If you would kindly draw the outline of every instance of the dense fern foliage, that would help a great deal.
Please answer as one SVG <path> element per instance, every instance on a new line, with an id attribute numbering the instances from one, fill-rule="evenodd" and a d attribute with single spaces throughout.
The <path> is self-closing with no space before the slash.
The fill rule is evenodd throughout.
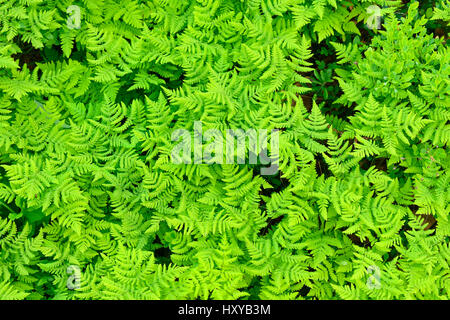
<path id="1" fill-rule="evenodd" d="M 450 151 L 449 49 L 447 36 L 450 1 L 319 0 L 0 0 L 0 299 L 450 299 Z M 278 173 L 261 175 L 261 164 L 178 164 L 171 162 L 171 153 L 177 142 L 170 138 L 177 128 L 193 132 L 195 121 L 201 121 L 204 130 L 216 129 L 221 133 L 230 128 L 279 130 Z M 380 28 L 367 28 L 373 4 L 380 8 Z M 73 17 L 73 6 L 79 8 L 80 17 Z"/>

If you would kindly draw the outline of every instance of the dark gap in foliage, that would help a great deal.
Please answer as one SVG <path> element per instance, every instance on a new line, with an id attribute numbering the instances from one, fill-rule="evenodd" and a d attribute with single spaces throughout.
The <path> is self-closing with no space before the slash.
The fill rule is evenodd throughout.
<path id="1" fill-rule="evenodd" d="M 353 105 L 351 108 L 342 108 L 342 105 L 337 105 L 334 103 L 343 93 L 338 82 L 334 77 L 336 76 L 335 69 L 340 68 L 345 68 L 349 69 L 351 67 L 344 65 L 337 65 L 337 59 L 336 52 L 330 43 L 332 41 L 339 41 L 338 37 L 333 36 L 320 43 L 313 42 L 310 49 L 314 56 L 309 60 L 312 64 L 313 71 L 301 75 L 311 80 L 312 84 L 305 84 L 313 90 L 303 95 L 302 96 L 303 104 L 309 112 L 314 100 L 318 105 L 323 113 L 336 116 L 341 119 L 347 119 L 355 113 Z"/>
<path id="2" fill-rule="evenodd" d="M 309 111 L 307 112 L 310 112 L 313 104 L 313 101 L 312 96 L 304 95 L 301 96 L 303 103 L 304 107 Z"/>
<path id="3" fill-rule="evenodd" d="M 248 292 L 249 292 L 248 300 L 258 300 L 261 289 L 261 277 L 259 276 L 257 276 L 253 278 L 249 286 Z"/>
<path id="4" fill-rule="evenodd" d="M 313 90 L 305 95 L 305 100 L 311 104 L 314 96 L 317 104 L 327 101 L 331 101 L 331 104 L 338 97 L 339 87 L 337 80 L 332 77 L 336 75 L 334 71 L 337 67 L 337 58 L 335 50 L 331 45 L 329 41 L 338 41 L 337 36 L 333 36 L 320 43 L 313 42 L 311 46 L 311 51 L 314 55 L 310 60 L 313 70 L 306 75 L 305 76 L 313 82 L 307 86 L 312 88 Z"/>
<path id="5" fill-rule="evenodd" d="M 374 165 L 378 170 L 382 171 L 387 172 L 387 159 L 385 158 L 372 156 L 367 158 L 362 159 L 359 163 L 361 169 L 366 170 L 367 170 Z"/>
<path id="6" fill-rule="evenodd" d="M 161 241 L 159 236 L 157 235 L 153 244 L 154 247 L 156 247 L 153 252 L 154 252 L 154 256 L 156 259 L 157 263 L 165 265 L 170 265 L 171 261 L 170 257 L 172 253 L 169 247 L 164 247 L 164 246 Z"/>
<path id="7" fill-rule="evenodd" d="M 320 108 L 324 115 L 331 115 L 336 117 L 339 119 L 344 120 L 348 123 L 349 118 L 355 115 L 356 113 L 356 109 L 355 111 L 356 104 L 353 104 L 349 107 L 344 108 L 342 105 L 337 105 L 333 103 L 329 104 L 325 104 Z M 340 97 L 342 95 L 342 91 L 339 91 L 337 95 L 336 94 L 336 99 Z"/>
<path id="8" fill-rule="evenodd" d="M 70 59 L 78 61 L 81 63 L 85 62 L 87 58 L 86 59 L 86 54 L 87 52 L 85 47 L 77 44 L 75 41 L 74 43 L 70 57 Z"/>
<path id="9" fill-rule="evenodd" d="M 413 214 L 416 214 L 417 210 L 418 212 L 419 207 L 416 205 L 413 204 L 408 206 L 410 210 L 411 210 Z"/>
<path id="10" fill-rule="evenodd" d="M 258 236 L 264 236 L 268 234 L 271 229 L 280 223 L 284 216 L 285 215 L 283 215 L 273 219 L 271 218 L 269 218 L 269 219 L 266 227 L 263 228 L 259 231 Z"/>
<path id="11" fill-rule="evenodd" d="M 154 251 L 155 258 L 157 259 L 158 263 L 164 264 L 167 265 L 171 263 L 170 258 L 171 251 L 170 249 L 165 247 L 162 247 L 155 250 Z"/>
<path id="12" fill-rule="evenodd" d="M 359 22 L 357 25 L 361 35 L 360 38 L 362 43 L 369 44 L 371 41 L 374 35 L 374 32 L 369 29 L 365 26 L 363 22 Z"/>
<path id="13" fill-rule="evenodd" d="M 448 36 L 450 29 L 446 22 L 442 20 L 428 20 L 425 26 L 429 32 L 432 32 L 434 37 L 439 37 L 439 38 L 443 37 L 446 41 L 449 39 Z M 419 1 L 419 15 L 427 17 L 428 19 L 432 17 L 433 12 L 433 8 L 435 8 L 439 1 L 431 0 L 426 1 Z M 405 12 L 407 9 L 407 5 L 410 1 L 406 0 L 402 0 L 402 2 L 405 6 Z"/>
<path id="14" fill-rule="evenodd" d="M 31 43 L 24 42 L 18 35 L 13 40 L 14 43 L 18 45 L 22 52 L 11 55 L 12 58 L 19 60 L 19 65 L 21 69 L 26 63 L 28 70 L 33 71 L 36 66 L 36 62 L 42 62 L 43 58 L 41 50 L 34 48 Z"/>
<path id="15" fill-rule="evenodd" d="M 300 296 L 304 297 L 308 295 L 311 289 L 311 288 L 305 285 L 299 290 L 299 292 Z"/>
<path id="16" fill-rule="evenodd" d="M 369 248 L 371 244 L 369 239 L 367 238 L 364 239 L 364 241 L 360 241 L 362 240 L 355 234 L 347 234 L 347 236 L 352 242 L 354 244 L 360 247 L 367 248 Z"/>
<path id="17" fill-rule="evenodd" d="M 263 196 L 269 197 L 274 193 L 278 193 L 284 190 L 289 184 L 289 180 L 282 177 L 283 173 L 279 171 L 278 173 L 272 176 L 260 176 L 269 183 L 272 187 L 273 188 L 261 189 L 258 195 Z M 266 202 L 261 197 L 259 204 L 259 208 L 262 212 L 266 210 Z M 259 176 L 260 168 L 257 168 L 257 169 L 253 171 L 253 178 L 257 176 Z"/>
<path id="18" fill-rule="evenodd" d="M 144 150 L 143 148 L 144 142 L 142 141 L 138 141 L 136 144 L 135 149 L 138 153 L 138 155 L 142 160 L 146 159 L 147 153 L 148 155 L 149 150 Z"/>
<path id="19" fill-rule="evenodd" d="M 119 103 L 123 102 L 125 105 L 129 105 L 135 99 L 136 99 L 140 98 L 144 96 L 144 90 L 142 89 L 137 89 L 130 91 L 128 91 L 129 88 L 133 78 L 135 74 L 134 73 L 130 73 L 123 76 L 120 80 L 121 85 L 117 93 L 115 103 Z"/>
<path id="20" fill-rule="evenodd" d="M 127 121 L 128 119 L 129 118 L 125 116 L 120 120 L 119 125 L 120 123 L 119 127 L 123 126 Z"/>
<path id="21" fill-rule="evenodd" d="M 383 256 L 385 262 L 389 262 L 393 260 L 394 258 L 399 256 L 400 254 L 396 249 L 394 246 L 391 251 L 387 253 Z"/>
<path id="22" fill-rule="evenodd" d="M 377 169 L 381 171 L 387 171 L 387 158 L 376 158 L 374 164 Z"/>
<path id="23" fill-rule="evenodd" d="M 284 190 L 289 184 L 289 180 L 282 177 L 283 173 L 279 171 L 278 173 L 272 176 L 266 175 L 267 176 L 262 176 L 273 188 L 268 189 L 264 189 L 260 191 L 260 194 L 266 196 L 271 196 L 272 193 L 278 193 Z M 256 168 L 253 173 L 253 177 L 259 176 L 259 172 L 260 168 Z"/>
<path id="24" fill-rule="evenodd" d="M 435 230 L 437 225 L 437 221 L 433 215 L 429 214 L 421 214 L 423 215 L 419 215 L 423 218 L 423 225 L 426 225 L 425 230 L 429 230 L 430 229 Z"/>
<path id="25" fill-rule="evenodd" d="M 321 154 L 318 154 L 314 156 L 315 160 L 315 169 L 319 176 L 323 174 L 325 177 L 329 177 L 332 176 L 332 172 L 329 170 L 328 166 L 323 157 Z M 323 143 L 324 145 L 326 144 L 324 143 Z"/>
<path id="26" fill-rule="evenodd" d="M 119 81 L 124 84 L 119 89 L 116 99 L 116 103 L 123 102 L 127 105 L 131 104 L 132 100 L 137 99 L 141 99 L 146 95 L 150 100 L 157 101 L 158 97 L 161 92 L 165 95 L 166 99 L 168 98 L 161 89 L 161 87 L 156 85 L 151 85 L 149 89 L 137 88 L 130 90 L 128 89 L 133 85 L 133 80 L 137 73 L 135 72 L 125 75 Z M 153 75 L 164 81 L 165 83 L 163 86 L 171 90 L 176 89 L 182 86 L 185 75 L 181 69 L 179 72 L 179 77 L 175 79 L 171 79 L 163 76 L 156 72 L 149 71 L 149 75 Z"/>

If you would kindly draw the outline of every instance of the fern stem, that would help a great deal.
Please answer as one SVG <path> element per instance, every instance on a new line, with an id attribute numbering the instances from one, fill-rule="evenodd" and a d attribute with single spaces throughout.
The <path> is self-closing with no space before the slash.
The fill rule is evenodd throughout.
<path id="1" fill-rule="evenodd" d="M 7 209 L 10 213 L 16 214 L 17 213 L 13 211 L 9 206 L 2 202 L 0 202 L 0 205 Z"/>

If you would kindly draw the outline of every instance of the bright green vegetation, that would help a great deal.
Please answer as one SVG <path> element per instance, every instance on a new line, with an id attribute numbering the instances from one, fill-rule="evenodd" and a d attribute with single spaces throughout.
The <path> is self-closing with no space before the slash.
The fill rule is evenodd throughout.
<path id="1" fill-rule="evenodd" d="M 40 0 L 0 0 L 0 299 L 450 299 L 450 152 L 450 121 L 448 28 L 450 1 L 318 0 L 101 0 L 66 1 Z M 216 128 L 224 132 L 228 128 L 280 130 L 279 172 L 272 176 L 260 175 L 260 164 L 175 164 L 171 162 L 172 132 L 177 129 L 192 130 L 194 121 L 202 121 L 204 130 Z M 367 28 L 369 5 L 378 5 L 382 15 L 380 30 Z M 67 9 L 71 4 L 80 7 L 80 28 L 69 28 Z"/>

